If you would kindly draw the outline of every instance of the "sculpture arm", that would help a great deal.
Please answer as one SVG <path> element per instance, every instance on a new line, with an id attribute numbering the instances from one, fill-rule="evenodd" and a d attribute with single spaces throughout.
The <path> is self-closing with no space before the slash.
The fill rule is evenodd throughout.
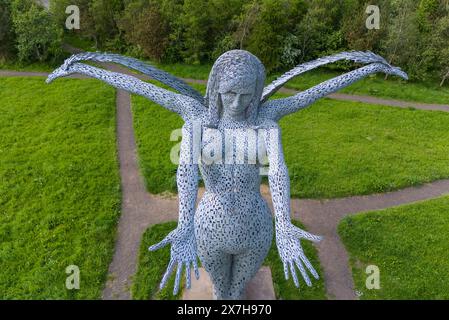
<path id="1" fill-rule="evenodd" d="M 327 64 L 333 63 L 342 60 L 352 61 L 358 63 L 364 64 L 368 64 L 378 62 L 385 64 L 389 64 L 384 58 L 369 51 L 364 52 L 360 51 L 351 51 L 349 52 L 343 52 L 328 56 L 322 57 L 312 61 L 304 63 L 299 65 L 287 72 L 282 75 L 264 88 L 264 89 L 261 101 L 262 103 L 268 100 L 268 98 L 274 94 L 286 83 L 290 80 L 306 72 Z"/>
<path id="2" fill-rule="evenodd" d="M 183 125 L 183 136 L 181 144 L 180 158 L 180 162 L 177 173 L 177 181 L 179 201 L 179 216 L 178 225 L 176 229 L 172 231 L 159 243 L 150 247 L 149 250 L 153 251 L 163 247 L 170 243 L 171 245 L 171 257 L 166 271 L 160 284 L 161 289 L 165 286 L 176 264 L 177 268 L 174 290 L 172 294 L 176 295 L 179 289 L 181 276 L 184 266 L 186 277 L 186 286 L 190 289 L 191 283 L 190 271 L 192 264 L 194 269 L 196 278 L 199 279 L 199 273 L 197 261 L 197 252 L 196 241 L 194 231 L 194 223 L 195 205 L 197 197 L 199 172 L 197 162 L 195 161 L 195 142 L 200 140 L 195 140 L 195 135 L 201 127 L 196 127 L 190 122 Z"/>
<path id="3" fill-rule="evenodd" d="M 189 122 L 184 125 L 182 131 L 182 139 L 180 153 L 180 161 L 177 172 L 177 182 L 179 202 L 179 212 L 178 227 L 187 228 L 191 229 L 193 234 L 193 227 L 195 208 L 195 204 L 197 199 L 199 176 L 199 168 L 195 151 L 199 147 L 195 144 L 201 140 L 201 125 L 196 122 Z"/>
<path id="4" fill-rule="evenodd" d="M 143 96 L 160 105 L 170 111 L 177 113 L 186 121 L 192 120 L 198 117 L 205 111 L 205 107 L 201 103 L 194 99 L 187 96 L 166 90 L 149 83 L 140 80 L 134 77 L 109 71 L 103 69 L 80 63 L 76 63 L 66 67 L 62 66 L 49 75 L 46 82 L 50 83 L 57 78 L 77 73 L 98 79 L 107 83 L 119 89 Z"/>
<path id="5" fill-rule="evenodd" d="M 108 62 L 117 63 L 138 71 L 174 89 L 182 94 L 190 97 L 204 104 L 204 99 L 201 93 L 194 89 L 182 80 L 172 75 L 149 64 L 144 63 L 136 59 L 116 54 L 101 53 L 95 52 L 86 52 L 74 55 L 65 61 L 63 67 L 67 68 L 76 63 L 83 61 Z"/>
<path id="6" fill-rule="evenodd" d="M 299 281 L 296 272 L 295 266 L 300 272 L 304 280 L 308 286 L 312 286 L 307 270 L 317 279 L 320 277 L 306 256 L 302 248 L 300 240 L 303 239 L 317 242 L 321 240 L 321 237 L 312 234 L 299 228 L 292 224 L 290 216 L 290 184 L 287 167 L 284 158 L 282 150 L 280 132 L 277 127 L 272 127 L 268 132 L 266 142 L 269 164 L 269 171 L 268 176 L 275 216 L 276 243 L 278 248 L 278 251 L 284 267 L 285 278 L 288 279 L 290 273 L 296 286 L 299 287 Z"/>
<path id="7" fill-rule="evenodd" d="M 290 181 L 288 171 L 283 152 L 281 136 L 281 132 L 279 126 L 273 122 L 268 126 L 266 126 L 265 144 L 267 150 L 269 165 L 268 177 L 269 185 L 273 203 L 276 225 L 279 226 L 287 225 L 291 223 L 291 219 L 290 215 L 291 211 L 290 200 Z M 316 240 L 314 237 L 309 240 Z"/>
<path id="8" fill-rule="evenodd" d="M 262 105 L 259 115 L 263 118 L 278 121 L 285 116 L 300 110 L 310 105 L 319 99 L 337 91 L 350 85 L 372 74 L 380 72 L 400 76 L 407 80 L 407 76 L 402 70 L 383 63 L 374 63 L 360 68 L 324 82 L 309 89 L 287 98 L 274 100 L 269 101 Z"/>

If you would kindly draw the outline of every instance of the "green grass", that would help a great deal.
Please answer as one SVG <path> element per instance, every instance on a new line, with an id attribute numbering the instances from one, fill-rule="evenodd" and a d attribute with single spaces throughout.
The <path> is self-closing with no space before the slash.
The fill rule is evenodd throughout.
<path id="1" fill-rule="evenodd" d="M 59 57 L 55 61 L 49 62 L 31 62 L 33 63 L 25 62 L 21 62 L 17 60 L 18 59 L 13 57 L 5 58 L 0 58 L 0 70 L 20 71 L 25 72 L 50 72 L 59 67 L 63 62 L 67 58 L 72 54 L 65 52 Z"/>
<path id="2" fill-rule="evenodd" d="M 361 299 L 449 299 L 449 195 L 441 198 L 375 212 L 371 212 L 345 218 L 339 226 L 339 233 L 350 254 L 350 258 L 356 289 L 362 293 Z M 367 265 L 375 265 L 379 267 L 380 275 L 380 289 L 367 290 L 365 285 L 366 277 L 365 270 Z"/>
<path id="3" fill-rule="evenodd" d="M 61 79 L 50 85 L 44 83 L 45 78 L 0 78 L 0 271 L 0 299 L 100 299 L 112 256 L 117 222 L 120 211 L 120 184 L 116 151 L 115 124 L 115 95 L 113 89 L 94 80 Z M 67 275 L 65 271 L 68 265 L 77 265 L 80 270 L 80 290 L 66 290 L 65 283 Z"/>
<path id="4" fill-rule="evenodd" d="M 329 198 L 385 192 L 449 177 L 449 114 L 442 112 L 434 112 L 372 105 L 324 99 L 319 101 L 309 108 L 284 118 L 281 122 L 283 133 L 283 144 L 292 185 L 291 190 L 292 196 L 304 198 Z M 153 193 L 176 192 L 176 166 L 170 162 L 170 151 L 180 141 L 170 141 L 170 136 L 173 130 L 181 128 L 183 122 L 180 117 L 140 97 L 133 96 L 132 103 L 135 130 L 140 164 L 148 190 Z"/>
<path id="5" fill-rule="evenodd" d="M 185 78 L 201 80 L 207 80 L 212 67 L 212 65 L 189 65 L 180 63 L 170 64 L 163 64 L 152 62 L 148 62 L 151 64 L 163 70 L 176 76 L 181 78 Z"/>
<path id="6" fill-rule="evenodd" d="M 132 292 L 133 298 L 137 300 L 160 299 L 167 299 L 171 300 L 178 299 L 182 295 L 173 296 L 172 292 L 174 283 L 175 273 L 173 273 L 167 286 L 160 292 L 158 287 L 170 259 L 170 245 L 154 252 L 148 252 L 148 247 L 160 241 L 172 230 L 177 227 L 176 221 L 152 226 L 143 234 L 141 245 L 138 266 L 138 270 L 133 280 Z M 300 290 L 295 287 L 291 278 L 288 282 L 284 278 L 284 273 L 282 263 L 278 255 L 274 239 L 273 240 L 272 247 L 263 265 L 270 266 L 272 273 L 275 292 L 277 299 L 288 300 L 311 300 L 326 299 L 324 284 L 322 277 L 318 281 L 313 278 L 313 287 L 307 287 L 302 279 L 300 279 Z M 304 241 L 303 245 L 306 255 L 314 266 L 319 274 L 322 275 L 316 251 L 310 242 Z M 295 224 L 302 227 L 297 221 Z M 297 276 L 300 278 L 299 271 Z"/>
<path id="7" fill-rule="evenodd" d="M 56 64 L 52 66 L 47 63 L 33 63 L 29 64 L 25 63 L 21 63 L 16 61 L 0 59 L 0 70 L 21 71 L 26 72 L 24 71 L 31 72 L 51 72 L 57 66 Z"/>
<path id="8" fill-rule="evenodd" d="M 396 77 L 390 77 L 386 80 L 384 74 L 378 74 L 363 79 L 346 88 L 339 91 L 340 93 L 344 93 L 358 95 L 365 95 L 388 99 L 392 99 L 416 102 L 442 104 L 449 104 L 449 85 L 441 87 L 437 82 L 429 83 L 420 83 L 405 81 Z M 305 90 L 324 81 L 342 74 L 344 72 L 336 72 L 324 70 L 319 70 L 306 73 L 292 80 L 286 84 L 286 87 L 298 90 Z"/>

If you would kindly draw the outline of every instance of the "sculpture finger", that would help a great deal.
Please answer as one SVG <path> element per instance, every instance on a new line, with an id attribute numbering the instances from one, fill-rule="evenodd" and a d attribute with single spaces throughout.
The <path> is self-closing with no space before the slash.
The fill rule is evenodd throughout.
<path id="1" fill-rule="evenodd" d="M 150 251 L 154 251 L 166 246 L 170 241 L 171 240 L 167 237 L 160 242 L 156 244 L 149 247 L 148 250 Z"/>
<path id="2" fill-rule="evenodd" d="M 305 269 L 301 262 L 301 260 L 297 257 L 296 256 L 295 261 L 296 265 L 301 273 L 302 276 L 307 285 L 307 286 L 311 287 L 312 285 L 312 283 L 308 275 L 307 274 Z"/>
<path id="3" fill-rule="evenodd" d="M 55 70 L 49 75 L 48 76 L 46 80 L 46 83 L 49 84 L 55 80 L 56 79 L 64 76 L 68 74 L 60 69 L 62 68 L 59 68 Z"/>
<path id="4" fill-rule="evenodd" d="M 296 229 L 295 235 L 300 238 L 301 238 L 315 242 L 319 242 L 324 238 L 321 236 L 315 235 L 306 231 L 302 230 L 298 228 L 299 229 Z"/>
<path id="5" fill-rule="evenodd" d="M 299 256 L 307 268 L 314 277 L 314 278 L 318 280 L 319 278 L 319 276 L 317 272 L 314 268 L 313 266 L 307 257 L 301 252 Z"/>
<path id="6" fill-rule="evenodd" d="M 176 275 L 175 283 L 173 291 L 173 295 L 176 295 L 178 293 L 180 284 L 181 277 L 182 271 L 183 263 L 184 262 L 180 261 L 178 263 Z"/>
<path id="7" fill-rule="evenodd" d="M 191 287 L 191 266 L 189 261 L 187 264 L 186 262 L 186 285 L 187 289 L 190 289 Z"/>
<path id="8" fill-rule="evenodd" d="M 285 262 L 283 262 L 283 263 L 285 278 L 287 280 L 289 279 L 289 275 L 287 263 Z"/>
<path id="9" fill-rule="evenodd" d="M 163 289 L 165 286 L 174 268 L 175 264 L 175 260 L 170 260 L 169 264 L 165 273 L 160 284 L 160 289 Z"/>
<path id="10" fill-rule="evenodd" d="M 198 266 L 197 259 L 195 258 L 193 262 L 193 265 L 196 279 L 198 280 L 200 277 Z"/>
<path id="11" fill-rule="evenodd" d="M 299 281 L 297 276 L 296 271 L 294 267 L 294 263 L 291 261 L 289 261 L 290 268 L 290 272 L 291 272 L 294 283 L 297 288 L 299 288 Z"/>

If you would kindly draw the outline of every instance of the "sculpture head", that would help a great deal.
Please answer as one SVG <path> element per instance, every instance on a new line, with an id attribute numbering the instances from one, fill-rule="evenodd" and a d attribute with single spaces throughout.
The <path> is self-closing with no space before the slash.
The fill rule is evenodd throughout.
<path id="1" fill-rule="evenodd" d="M 233 50 L 225 53 L 218 58 L 213 67 L 209 77 L 205 101 L 209 111 L 209 126 L 216 127 L 221 117 L 226 117 L 238 121 L 247 120 L 250 124 L 255 122 L 264 86 L 265 78 L 265 70 L 263 65 L 257 57 L 247 51 L 239 50 Z"/>

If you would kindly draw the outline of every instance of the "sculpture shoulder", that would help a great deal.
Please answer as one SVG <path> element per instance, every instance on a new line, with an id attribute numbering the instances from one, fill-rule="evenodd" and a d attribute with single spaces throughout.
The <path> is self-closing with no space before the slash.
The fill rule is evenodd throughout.
<path id="1" fill-rule="evenodd" d="M 273 129 L 280 130 L 280 128 L 279 124 L 275 121 L 269 118 L 264 117 L 260 117 L 258 120 L 257 125 L 258 128 L 263 129 L 268 129 L 266 130 Z"/>
<path id="2" fill-rule="evenodd" d="M 186 123 L 188 122 L 191 123 L 200 121 L 203 122 L 203 120 L 202 120 L 205 116 L 207 112 L 207 108 L 205 107 L 203 103 L 195 99 L 184 95 L 178 94 L 179 100 L 182 105 L 183 117 Z"/>
<path id="3" fill-rule="evenodd" d="M 199 111 L 200 112 L 196 112 L 193 116 L 186 118 L 182 127 L 183 132 L 192 132 L 196 130 L 201 133 L 207 126 L 208 121 L 207 116 L 207 112 L 203 112 Z"/>

